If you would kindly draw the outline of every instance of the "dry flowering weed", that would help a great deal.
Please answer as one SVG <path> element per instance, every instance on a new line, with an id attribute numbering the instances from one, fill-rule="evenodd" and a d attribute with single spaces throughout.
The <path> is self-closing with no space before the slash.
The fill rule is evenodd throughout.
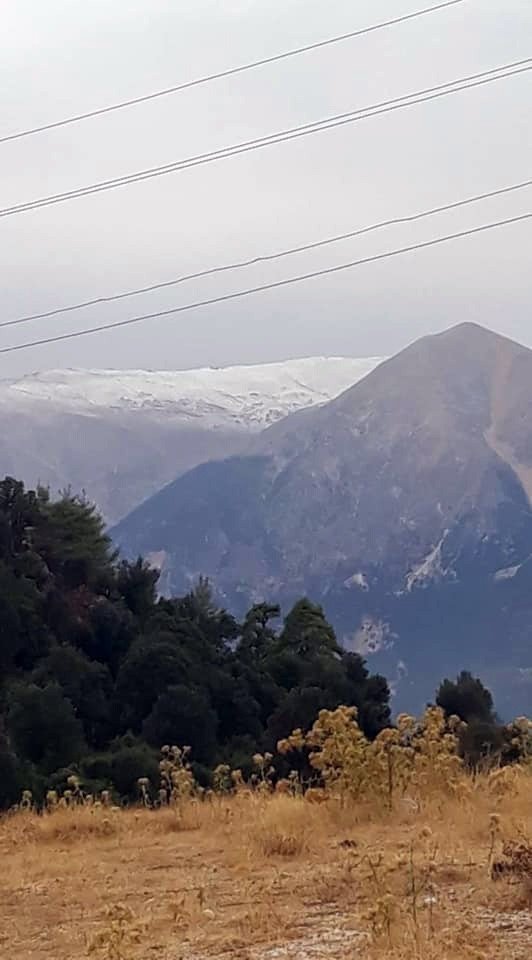
<path id="1" fill-rule="evenodd" d="M 165 745 L 161 748 L 162 758 L 159 765 L 161 782 L 161 798 L 166 795 L 166 803 L 177 805 L 190 798 L 198 791 L 190 765 L 189 759 L 191 751 L 189 746 L 182 747 Z"/>
<path id="2" fill-rule="evenodd" d="M 458 787 L 463 769 L 463 764 L 459 756 L 458 723 L 447 720 L 441 708 L 428 708 L 420 721 L 407 715 L 399 716 L 396 727 L 383 730 L 372 742 L 367 739 L 358 725 L 356 708 L 342 706 L 334 710 L 323 710 L 307 735 L 296 729 L 291 736 L 279 742 L 278 749 L 281 754 L 289 754 L 295 751 L 308 751 L 310 763 L 320 776 L 329 791 L 338 794 L 346 800 L 370 801 L 382 804 L 391 810 L 396 800 L 407 795 L 418 802 L 429 794 L 440 792 L 448 793 Z"/>
<path id="3" fill-rule="evenodd" d="M 526 751 L 520 764 L 470 774 L 458 754 L 459 724 L 432 707 L 419 720 L 405 715 L 371 742 L 362 734 L 353 707 L 321 712 L 310 732 L 296 731 L 278 745 L 283 759 L 301 753 L 313 772 L 309 781 L 293 771 L 279 781 L 274 755 L 256 754 L 250 781 L 224 763 L 215 769 L 210 791 L 195 784 L 188 749 L 169 746 L 162 751 L 159 784 L 140 778 L 138 805 L 119 809 L 109 792 L 92 797 L 77 777 L 69 779 L 64 792 L 50 791 L 39 809 L 27 791 L 16 810 L 0 820 L 0 853 L 3 865 L 0 904 L 0 942 L 10 960 L 55 956 L 55 960 L 86 960 L 88 950 L 98 960 L 177 960 L 180 956 L 200 960 L 248 954 L 257 960 L 316 954 L 311 944 L 318 942 L 328 960 L 483 960 L 527 960 L 532 954 L 532 918 L 528 924 L 532 895 L 532 774 Z M 530 725 L 516 720 L 514 748 L 526 746 Z M 20 902 L 24 902 L 24 924 L 20 923 Z"/>
<path id="4" fill-rule="evenodd" d="M 106 910 L 106 921 L 104 927 L 91 941 L 88 948 L 89 955 L 98 957 L 102 960 L 131 960 L 137 947 L 141 945 L 144 928 L 135 916 L 131 909 L 121 902 Z"/>

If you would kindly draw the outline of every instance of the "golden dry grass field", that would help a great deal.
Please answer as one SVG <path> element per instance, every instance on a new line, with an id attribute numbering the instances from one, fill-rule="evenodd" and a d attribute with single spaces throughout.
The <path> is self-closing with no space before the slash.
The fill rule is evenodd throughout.
<path id="1" fill-rule="evenodd" d="M 242 789 L 236 795 L 187 800 L 160 810 L 75 806 L 44 814 L 22 809 L 0 819 L 0 951 L 8 960 L 76 960 L 90 956 L 111 960 L 202 960 L 209 958 L 369 960 L 470 960 L 530 960 L 532 953 L 532 777 L 527 771 L 514 768 L 465 782 L 461 790 L 429 792 L 425 798 L 398 800 L 391 810 L 319 794 L 307 798 Z"/>

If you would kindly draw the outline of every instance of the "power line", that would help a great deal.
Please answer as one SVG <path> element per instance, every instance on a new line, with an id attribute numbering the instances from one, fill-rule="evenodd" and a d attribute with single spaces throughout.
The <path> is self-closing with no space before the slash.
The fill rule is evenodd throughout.
<path id="1" fill-rule="evenodd" d="M 151 168 L 54 195 L 0 209 L 0 217 L 10 216 L 123 186 L 234 156 L 320 132 L 436 99 L 524 73 L 532 69 L 532 57 L 472 75 L 379 103 L 275 133 L 157 167 Z"/>
<path id="2" fill-rule="evenodd" d="M 99 304 L 112 302 L 170 287 L 181 283 L 272 261 L 296 254 L 319 248 L 367 234 L 386 227 L 414 222 L 424 218 L 520 190 L 532 186 L 532 179 L 524 181 L 438 206 L 417 213 L 389 219 L 331 237 L 271 253 L 202 270 L 165 281 L 107 296 L 102 296 L 40 313 L 0 322 L 0 328 L 15 326 L 36 320 L 48 318 Z"/>
<path id="3" fill-rule="evenodd" d="M 39 126 L 6 135 L 0 138 L 0 143 L 12 141 L 109 113 L 146 102 L 214 81 L 235 75 L 319 49 L 415 19 L 461 3 L 466 0 L 447 0 L 432 6 L 404 15 L 344 34 L 306 45 L 278 54 L 194 79 L 155 92 L 75 115 Z"/>
<path id="4" fill-rule="evenodd" d="M 144 321 L 182 313 L 208 306 L 230 301 L 268 290 L 276 289 L 315 278 L 333 274 L 358 266 L 392 258 L 404 254 L 483 232 L 503 226 L 532 219 L 532 212 L 486 224 L 478 227 L 396 249 L 387 252 L 289 278 L 215 297 L 156 312 L 59 335 L 31 341 L 16 345 L 0 348 L 0 354 L 13 352 L 29 348 L 77 338 L 95 333 L 133 325 Z"/>

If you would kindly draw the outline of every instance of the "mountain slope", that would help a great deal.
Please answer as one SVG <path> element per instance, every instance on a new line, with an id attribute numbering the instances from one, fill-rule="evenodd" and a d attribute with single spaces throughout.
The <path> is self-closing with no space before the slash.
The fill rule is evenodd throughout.
<path id="1" fill-rule="evenodd" d="M 375 367 L 378 359 L 308 358 L 265 365 L 185 371 L 162 371 L 62 370 L 33 374 L 16 381 L 0 381 L 0 470 L 24 480 L 29 486 L 41 482 L 56 491 L 63 488 L 82 489 L 96 502 L 109 521 L 113 523 L 177 476 L 200 463 L 241 450 L 250 435 L 297 409 L 328 401 Z"/>
<path id="2" fill-rule="evenodd" d="M 211 577 L 228 603 L 242 605 L 261 596 L 286 602 L 304 591 L 321 601 L 347 641 L 379 657 L 379 668 L 403 675 L 402 691 L 424 684 L 423 697 L 431 696 L 430 684 L 443 672 L 466 666 L 492 671 L 498 684 L 505 656 L 513 679 L 500 682 L 502 696 L 529 675 L 521 673 L 531 668 L 532 583 L 531 579 L 532 535 L 532 351 L 472 324 L 467 324 L 417 342 L 330 403 L 292 415 L 254 439 L 243 456 L 197 468 L 160 493 L 119 525 L 115 534 L 127 552 L 154 554 L 163 565 L 163 585 L 179 591 L 201 572 Z"/>
<path id="3" fill-rule="evenodd" d="M 30 401 L 53 405 L 62 411 L 80 414 L 96 414 L 102 411 L 145 413 L 191 425 L 202 422 L 204 426 L 219 429 L 261 429 L 297 410 L 330 400 L 366 375 L 380 362 L 380 358 L 354 358 L 314 357 L 262 364 L 174 371 L 120 370 L 52 370 L 27 376 L 17 381 L 0 381 L 0 401 L 23 408 Z"/>

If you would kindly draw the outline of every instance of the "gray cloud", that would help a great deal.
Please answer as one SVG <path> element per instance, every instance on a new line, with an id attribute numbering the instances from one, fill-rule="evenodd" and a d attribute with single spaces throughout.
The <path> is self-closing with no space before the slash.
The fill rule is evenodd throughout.
<path id="1" fill-rule="evenodd" d="M 2 221 L 2 280 L 0 314 L 4 319 L 151 282 L 230 259 L 278 249 L 528 178 L 532 167 L 529 74 L 311 138 Z M 0 207 L 172 160 L 360 106 L 528 56 L 532 17 L 530 0 L 497 0 L 467 0 L 465 4 L 408 24 L 128 110 L 0 147 Z M 471 318 L 532 345 L 530 309 L 530 222 L 340 275 L 124 330 L 0 357 L 0 377 L 54 366 L 178 367 L 271 359 L 308 354 L 389 354 L 417 336 Z M 30 1 L 5 7 L 0 45 L 0 82 L 4 94 L 2 128 L 5 133 L 115 101 L 415 9 L 415 2 L 338 0 L 325 6 L 315 0 L 240 0 L 141 0 L 74 3 L 69 0 Z M 0 331 L 2 345 L 146 312 L 381 251 L 532 209 L 531 190 L 276 264 L 60 318 Z"/>

